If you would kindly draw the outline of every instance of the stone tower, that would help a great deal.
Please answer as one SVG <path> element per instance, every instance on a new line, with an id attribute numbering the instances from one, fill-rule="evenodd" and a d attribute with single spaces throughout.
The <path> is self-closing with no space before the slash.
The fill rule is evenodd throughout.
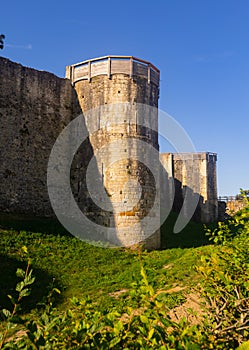
<path id="1" fill-rule="evenodd" d="M 84 159 L 80 170 L 76 165 L 73 170 L 78 181 L 78 187 L 75 191 L 79 206 L 86 216 L 98 225 L 115 228 L 116 236 L 109 239 L 111 243 L 128 246 L 143 242 L 148 249 L 160 248 L 160 231 L 159 202 L 156 197 L 159 190 L 158 171 L 159 164 L 158 143 L 157 111 L 159 94 L 159 70 L 149 62 L 130 56 L 107 56 L 89 60 L 66 67 L 66 76 L 75 88 L 89 134 L 88 140 L 83 143 L 80 154 Z M 89 185 L 87 181 L 86 167 L 94 163 L 96 170 L 94 174 L 88 181 L 92 182 L 92 192 L 98 181 L 102 183 L 103 189 L 96 190 L 95 197 L 89 195 Z"/>
<path id="2" fill-rule="evenodd" d="M 168 179 L 164 179 L 162 183 L 169 182 L 168 195 L 174 204 L 173 209 L 178 212 L 181 210 L 185 196 L 186 188 L 191 192 L 190 201 L 193 196 L 198 196 L 198 204 L 193 217 L 196 221 L 204 223 L 211 223 L 217 221 L 218 215 L 217 183 L 216 164 L 217 160 L 217 156 L 215 153 L 207 152 L 200 152 L 196 153 L 164 153 L 160 154 L 160 160 L 168 175 L 173 181 L 168 181 Z M 187 201 L 186 206 L 190 208 L 190 204 Z"/>

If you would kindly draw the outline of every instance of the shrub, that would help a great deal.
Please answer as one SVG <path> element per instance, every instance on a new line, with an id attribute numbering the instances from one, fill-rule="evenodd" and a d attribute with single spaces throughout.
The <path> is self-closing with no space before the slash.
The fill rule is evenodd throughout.
<path id="1" fill-rule="evenodd" d="M 248 208 L 245 208 L 230 221 L 223 223 L 219 223 L 218 228 L 212 232 L 208 231 L 212 241 L 216 244 L 218 249 L 214 249 L 210 254 L 202 257 L 201 262 L 197 269 L 203 275 L 203 294 L 207 299 L 209 306 L 209 325 L 206 331 L 211 333 L 213 330 L 214 338 L 215 348 L 228 349 L 234 349 L 248 339 L 249 333 L 249 244 L 248 235 L 249 231 L 248 212 Z"/>
<path id="2" fill-rule="evenodd" d="M 4 324 L 5 329 L 0 334 L 0 349 L 102 349 L 150 349 L 171 350 L 232 349 L 245 350 L 249 348 L 248 340 L 249 332 L 249 244 L 248 236 L 249 230 L 249 211 L 247 207 L 228 222 L 218 224 L 215 230 L 206 230 L 214 245 L 213 249 L 207 250 L 201 257 L 197 270 L 202 277 L 201 281 L 201 291 L 206 300 L 207 306 L 207 312 L 200 325 L 192 325 L 184 318 L 175 323 L 169 316 L 170 304 L 167 294 L 164 290 L 154 288 L 149 282 L 143 264 L 140 265 L 141 282 L 134 282 L 127 296 L 127 303 L 100 311 L 96 309 L 96 303 L 89 298 L 79 299 L 74 297 L 71 301 L 71 307 L 66 311 L 60 311 L 53 306 L 53 293 L 59 293 L 58 289 L 53 289 L 41 312 L 20 316 L 20 309 L 23 298 L 30 294 L 30 287 L 34 281 L 29 257 L 26 270 L 18 269 L 17 274 L 20 279 L 16 287 L 17 297 L 10 296 L 13 306 L 12 310 L 1 310 L 6 320 Z M 27 255 L 27 249 L 23 246 L 23 252 Z"/>

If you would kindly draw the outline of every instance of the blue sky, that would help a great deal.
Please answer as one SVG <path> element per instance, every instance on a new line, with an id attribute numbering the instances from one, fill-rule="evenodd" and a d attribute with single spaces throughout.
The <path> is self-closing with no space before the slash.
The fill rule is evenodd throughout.
<path id="1" fill-rule="evenodd" d="M 123 1 L 47 1 L 12 1 L 1 3 L 1 13 L 0 32 L 6 35 L 5 48 L 1 55 L 24 65 L 43 70 L 47 70 L 59 76 L 64 76 L 65 66 L 90 58 L 111 54 L 131 55 L 145 59 L 156 65 L 161 70 L 160 102 L 158 106 L 177 120 L 189 134 L 197 150 L 218 153 L 218 191 L 220 195 L 233 195 L 239 192 L 240 187 L 249 189 L 248 133 L 249 125 L 249 0 L 205 0 Z M 161 151 L 167 152 L 167 144 L 161 144 Z"/>

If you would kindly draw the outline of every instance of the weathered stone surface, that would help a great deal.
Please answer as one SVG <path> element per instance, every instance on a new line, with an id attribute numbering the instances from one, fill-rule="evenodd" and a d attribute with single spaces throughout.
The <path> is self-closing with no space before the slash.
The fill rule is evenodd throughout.
<path id="1" fill-rule="evenodd" d="M 15 213 L 25 213 L 30 215 L 49 216 L 53 215 L 48 196 L 46 176 L 48 158 L 53 145 L 60 132 L 73 118 L 81 112 L 76 93 L 68 80 L 59 78 L 50 73 L 27 68 L 4 58 L 0 58 L 0 133 L 1 137 L 0 150 L 0 176 L 1 180 L 0 195 L 0 210 Z"/>
<path id="2" fill-rule="evenodd" d="M 100 211 L 98 216 L 94 215 L 91 205 L 87 207 L 86 201 L 81 199 L 85 196 L 80 196 L 79 200 L 82 210 L 94 221 L 102 225 L 108 226 L 112 225 L 116 228 L 119 238 L 123 245 L 128 246 L 144 240 L 142 224 L 140 225 L 141 220 L 149 213 L 154 204 L 156 188 L 154 176 L 143 163 L 133 159 L 135 153 L 139 159 L 146 157 L 143 153 L 143 149 L 138 145 L 137 140 L 143 141 L 158 150 L 157 117 L 144 114 L 143 124 L 148 127 L 139 126 L 136 114 L 136 108 L 131 112 L 130 108 L 122 110 L 123 123 L 116 124 L 115 116 L 110 113 L 103 113 L 97 109 L 101 106 L 128 103 L 135 105 L 137 103 L 157 107 L 159 94 L 158 86 L 152 83 L 149 84 L 147 79 L 135 76 L 131 77 L 127 75 L 116 73 L 109 79 L 105 74 L 93 78 L 89 81 L 84 79 L 79 81 L 74 84 L 88 129 L 96 128 L 99 130 L 89 137 L 90 142 L 94 153 L 99 152 L 101 156 L 101 164 L 96 160 L 98 170 L 103 181 L 103 185 L 108 195 L 109 202 L 113 206 L 111 212 Z M 145 248 L 152 249 L 160 248 L 160 233 L 158 229 L 145 243 Z M 107 146 L 122 140 L 122 148 L 112 148 Z M 96 109 L 98 111 L 95 118 L 87 116 L 87 111 Z M 86 184 L 81 181 L 81 193 L 87 193 Z M 109 165 L 109 159 L 115 156 L 117 151 L 117 161 Z M 158 156 L 153 167 L 158 169 L 159 161 Z M 127 203 L 135 203 L 132 208 L 127 208 Z M 117 203 L 120 203 L 119 209 L 115 210 Z M 81 174 L 77 179 L 83 179 Z M 140 194 L 136 184 L 139 184 Z M 158 214 L 158 228 L 160 218 Z M 128 234 L 126 228 L 131 230 Z M 97 121 L 98 125 L 93 125 Z M 153 127 L 154 131 L 149 128 Z"/>
<path id="3" fill-rule="evenodd" d="M 83 119 L 87 129 L 94 130 L 82 144 L 75 156 L 71 168 L 71 185 L 74 196 L 82 212 L 93 222 L 102 226 L 115 227 L 124 246 L 130 246 L 134 242 L 145 241 L 146 248 L 155 249 L 160 247 L 160 230 L 153 233 L 149 238 L 145 239 L 141 222 L 150 212 L 152 219 L 161 208 L 154 208 L 155 196 L 159 182 L 159 174 L 153 170 L 159 168 L 158 152 L 153 158 L 147 150 L 149 146 L 158 151 L 157 113 L 146 114 L 138 113 L 136 104 L 141 104 L 154 107 L 158 107 L 159 89 L 158 85 L 159 73 L 151 81 L 149 75 L 156 71 L 142 64 L 132 67 L 130 75 L 117 71 L 123 65 L 114 61 L 115 74 L 108 75 L 102 74 L 89 78 L 89 71 L 86 79 L 77 80 L 73 87 L 69 79 L 61 79 L 50 73 L 27 68 L 0 57 L 0 133 L 1 137 L 0 150 L 0 211 L 43 216 L 54 216 L 47 192 L 47 165 L 50 153 L 55 141 L 61 132 L 72 120 L 83 112 Z M 196 155 L 193 163 L 193 154 L 183 162 L 180 156 L 173 154 L 161 154 L 161 162 L 166 170 L 166 178 L 163 184 L 176 209 L 180 209 L 182 203 L 184 187 L 188 186 L 195 193 L 199 193 L 201 200 L 194 216 L 202 222 L 216 221 L 217 214 L 216 154 L 201 153 Z M 96 169 L 94 181 L 98 181 L 103 185 L 106 195 L 101 199 L 102 203 L 95 203 L 89 192 L 87 184 L 87 170 L 92 161 Z M 122 123 L 116 124 L 116 113 L 105 113 L 98 108 L 121 103 L 121 114 L 124 119 Z M 66 67 L 68 75 L 71 67 Z M 65 203 L 68 193 L 64 193 Z M 135 71 L 142 73 L 139 77 Z M 174 200 L 174 190 L 175 186 L 176 196 Z M 126 62 L 126 69 L 130 69 Z"/>
<path id="4" fill-rule="evenodd" d="M 247 206 L 247 202 L 244 200 L 228 200 L 226 203 L 226 214 L 230 216 L 234 215 L 237 212 L 243 209 L 243 208 Z"/>
<path id="5" fill-rule="evenodd" d="M 194 196 L 195 195 L 199 196 L 199 202 L 193 218 L 198 221 L 204 223 L 215 222 L 218 217 L 217 183 L 216 167 L 217 155 L 209 152 L 204 152 L 200 153 L 186 153 L 178 154 L 166 153 L 160 154 L 160 159 L 161 163 L 166 170 L 169 178 L 162 182 L 168 181 L 171 185 L 167 192 L 170 197 L 168 200 L 173 202 L 173 209 L 179 212 L 182 207 L 184 198 L 184 191 L 188 188 Z M 173 181 L 169 182 L 171 178 Z"/>
<path id="6" fill-rule="evenodd" d="M 59 78 L 47 72 L 43 72 L 21 66 L 1 57 L 0 62 L 0 71 L 1 81 L 0 90 L 1 142 L 0 147 L 1 157 L 0 176 L 1 180 L 0 199 L 0 211 L 52 217 L 53 213 L 47 191 L 47 165 L 50 153 L 55 141 L 61 132 L 70 121 L 81 113 L 100 106 L 119 102 L 140 103 L 157 107 L 159 89 L 155 84 L 149 83 L 147 79 L 135 76 L 131 77 L 124 74 L 114 74 L 109 80 L 107 76 L 96 76 L 89 82 L 85 80 L 77 82 L 73 88 L 69 80 Z M 152 132 L 150 126 L 157 130 L 157 115 L 147 120 L 144 127 L 139 127 L 134 114 L 129 124 L 124 120 L 124 125 L 110 126 L 110 120 L 103 115 L 92 119 L 85 118 L 86 127 L 90 127 L 92 123 L 99 123 L 100 130 L 92 134 L 83 143 L 74 158 L 71 169 L 71 182 L 74 195 L 81 209 L 88 218 L 100 225 L 116 227 L 118 231 L 124 228 L 130 228 L 128 235 L 120 237 L 123 245 L 130 245 L 143 239 L 143 233 L 141 229 L 132 230 L 132 225 L 139 224 L 142 218 L 146 216 L 153 204 L 155 189 L 155 179 L 146 166 L 137 160 L 132 159 L 132 153 L 146 158 L 143 148 L 139 147 L 136 140 L 143 141 L 158 149 L 158 140 L 157 131 Z M 95 153 L 109 143 L 123 139 L 125 157 L 105 168 L 96 162 L 98 172 L 95 176 L 101 176 L 106 191 L 109 197 L 108 203 L 124 202 L 124 210 L 111 212 L 103 210 L 94 202 L 88 192 L 86 181 L 86 173 L 89 162 L 95 158 Z M 149 238 L 148 248 L 158 248 L 160 244 L 160 231 Z M 119 156 L 121 151 L 117 148 L 101 155 L 106 160 L 115 153 Z M 135 204 L 128 211 L 125 207 L 125 203 L 130 201 Z M 141 198 L 137 194 L 137 183 L 141 190 Z M 65 203 L 68 196 L 65 192 Z"/>

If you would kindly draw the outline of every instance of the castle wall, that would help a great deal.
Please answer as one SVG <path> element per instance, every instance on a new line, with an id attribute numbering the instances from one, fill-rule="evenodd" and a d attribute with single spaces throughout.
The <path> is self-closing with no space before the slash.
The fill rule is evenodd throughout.
<path id="1" fill-rule="evenodd" d="M 158 227 L 160 207 L 154 207 L 156 193 L 158 192 L 159 176 L 154 170 L 159 169 L 157 121 L 157 110 L 159 94 L 159 71 L 152 65 L 134 58 L 113 60 L 109 57 L 103 61 L 98 59 L 79 65 L 67 67 L 67 79 L 61 79 L 50 73 L 27 68 L 0 57 L 0 135 L 1 139 L 0 148 L 0 211 L 41 216 L 54 216 L 47 191 L 47 165 L 51 150 L 59 134 L 72 120 L 83 112 L 83 119 L 86 127 L 89 131 L 89 137 L 84 141 L 75 155 L 71 168 L 71 185 L 74 196 L 84 214 L 92 221 L 99 225 L 116 228 L 121 245 L 128 246 L 139 241 L 145 241 L 145 246 L 150 249 L 160 248 L 160 230 L 153 231 L 154 224 Z M 190 188 L 193 194 L 200 194 L 200 202 L 195 214 L 196 219 L 203 222 L 216 221 L 217 214 L 216 154 L 207 153 L 178 155 L 169 153 L 160 155 L 161 162 L 166 171 L 167 178 L 161 182 L 170 200 L 174 202 L 174 210 L 180 210 L 183 202 L 185 188 Z M 87 184 L 87 168 L 93 163 L 96 170 L 93 179 L 93 187 L 99 180 L 106 194 L 101 195 L 95 203 L 89 192 Z M 155 233 L 148 237 L 144 235 L 146 229 Z M 152 109 L 146 110 L 149 105 Z M 144 221 L 147 216 L 149 221 Z"/>
<path id="2" fill-rule="evenodd" d="M 69 122 L 84 111 L 104 105 L 123 103 L 134 104 L 132 111 L 124 107 L 123 114 L 127 120 L 122 125 L 111 125 L 115 120 L 115 115 L 95 115 L 92 120 L 87 112 L 83 117 L 88 129 L 97 124 L 99 130 L 84 141 L 74 158 L 71 170 L 71 184 L 73 193 L 83 212 L 92 220 L 101 225 L 117 227 L 118 231 L 127 232 L 121 237 L 122 245 L 131 245 L 133 241 L 144 240 L 143 226 L 138 229 L 140 221 L 147 215 L 154 203 L 155 180 L 150 170 L 144 166 L 142 160 L 149 160 L 147 154 L 138 144 L 138 140 L 154 147 L 158 150 L 158 141 L 157 132 L 150 129 L 157 130 L 157 112 L 152 112 L 144 124 L 144 115 L 136 107 L 136 102 L 156 107 L 158 102 L 158 76 L 152 66 L 140 65 L 135 60 L 132 67 L 132 76 L 124 72 L 119 74 L 121 65 L 114 61 L 112 67 L 111 76 L 96 75 L 90 79 L 77 81 L 73 87 L 69 79 L 61 79 L 52 74 L 24 67 L 1 57 L 0 62 L 1 83 L 0 88 L 1 143 L 0 148 L 1 155 L 0 172 L 1 183 L 0 196 L 0 210 L 7 212 L 43 216 L 54 216 L 47 192 L 47 165 L 51 150 L 58 136 Z M 96 176 L 101 176 L 107 194 L 110 212 L 117 202 L 123 205 L 122 210 L 116 210 L 112 215 L 96 205 L 89 194 L 86 184 L 86 168 L 93 157 L 98 169 Z M 157 248 L 160 244 L 160 231 L 147 240 L 147 248 Z M 118 147 L 111 150 L 104 147 L 111 142 L 122 140 L 122 150 Z M 104 166 L 114 155 L 121 159 L 110 166 Z M 100 165 L 95 157 L 95 150 L 100 150 L 100 155 L 104 160 Z M 152 168 L 158 166 L 157 160 L 154 156 Z M 132 207 L 127 207 L 125 203 L 135 203 Z M 131 232 L 131 223 L 137 229 Z M 139 126 L 140 121 L 143 126 Z"/>
<path id="3" fill-rule="evenodd" d="M 215 154 L 210 153 L 206 153 L 207 171 L 207 176 L 206 180 L 207 186 L 207 199 L 205 203 L 204 201 L 204 206 L 207 207 L 207 213 L 206 217 L 203 218 L 203 222 L 213 222 L 217 220 L 218 216 L 218 205 L 217 178 L 217 169 L 216 165 L 217 161 L 217 155 Z"/>
<path id="4" fill-rule="evenodd" d="M 228 200 L 226 203 L 226 214 L 231 215 L 231 216 L 235 214 L 237 212 L 241 210 L 248 205 L 247 204 L 244 200 Z"/>
<path id="5" fill-rule="evenodd" d="M 68 80 L 59 78 L 50 73 L 25 67 L 4 58 L 0 58 L 0 116 L 1 120 L 0 127 L 0 177 L 1 181 L 0 194 L 0 210 L 13 213 L 24 213 L 30 215 L 49 216 L 54 215 L 48 197 L 46 176 L 48 158 L 53 145 L 59 134 L 72 118 L 81 112 L 75 91 Z"/>
<path id="6" fill-rule="evenodd" d="M 206 152 L 204 153 L 183 153 L 179 154 L 166 153 L 160 154 L 160 161 L 168 174 L 169 180 L 173 178 L 174 180 L 173 184 L 168 192 L 167 191 L 169 198 L 163 199 L 164 202 L 169 201 L 173 201 L 173 209 L 178 212 L 181 210 L 184 199 L 184 194 L 187 189 L 191 191 L 193 196 L 199 195 L 199 202 L 193 217 L 197 221 L 205 223 L 216 221 L 218 216 L 217 186 L 216 167 L 217 155 Z"/>

